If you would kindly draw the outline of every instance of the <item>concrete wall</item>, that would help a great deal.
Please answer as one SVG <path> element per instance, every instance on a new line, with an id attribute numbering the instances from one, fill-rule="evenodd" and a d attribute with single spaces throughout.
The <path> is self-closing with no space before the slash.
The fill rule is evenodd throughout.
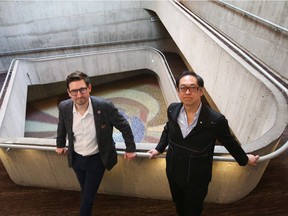
<path id="1" fill-rule="evenodd" d="M 8 152 L 5 148 L 0 148 L 0 157 L 10 177 L 16 184 L 26 186 L 43 187 L 70 190 L 80 190 L 79 184 L 72 168 L 68 168 L 67 157 L 58 155 L 53 151 L 46 151 L 26 149 L 15 149 L 11 148 Z M 118 156 L 118 164 L 110 171 L 106 171 L 102 181 L 98 192 L 100 193 L 126 196 L 141 197 L 157 199 L 171 199 L 165 171 L 165 159 L 161 158 L 154 160 L 139 157 L 134 160 L 129 162 L 122 157 L 124 156 Z M 50 139 L 24 138 L 3 139 L 2 137 L 1 142 L 12 142 L 15 144 L 25 144 L 35 146 L 48 145 L 55 146 L 55 140 Z M 149 148 L 154 147 L 149 144 Z"/>
<path id="2" fill-rule="evenodd" d="M 19 137 L 23 137 L 24 135 L 25 125 L 26 105 L 28 86 L 30 83 L 28 78 L 25 73 L 18 73 L 17 74 L 15 70 L 11 75 L 10 81 L 6 91 L 6 96 L 3 100 L 0 111 L 0 121 L 1 133 L 0 137 L 12 137 L 10 136 Z M 15 67 L 17 68 L 19 62 L 15 62 Z M 13 98 L 13 100 L 10 99 Z"/>
<path id="3" fill-rule="evenodd" d="M 204 78 L 207 93 L 205 94 L 212 98 L 213 102 L 229 121 L 230 126 L 242 145 L 246 152 L 253 152 L 263 156 L 274 150 L 277 145 L 278 140 L 288 123 L 287 102 L 284 96 L 287 92 L 283 94 L 279 89 L 240 56 L 192 17 L 181 9 L 177 4 L 165 1 L 158 1 L 146 3 L 146 7 L 154 10 L 181 51 L 190 67 Z M 263 173 L 269 161 L 267 161 L 253 168 L 249 167 L 243 168 L 233 164 L 222 162 L 215 162 L 213 170 L 213 179 L 210 185 L 206 202 L 218 202 L 222 203 L 234 201 L 255 188 Z M 217 153 L 226 152 L 223 147 L 218 146 L 215 151 Z M 239 184 L 245 184 L 245 187 L 239 189 Z M 221 172 L 221 176 L 216 174 Z"/>
<path id="4" fill-rule="evenodd" d="M 257 143 L 263 146 L 269 145 L 272 140 L 277 140 L 284 130 L 287 123 L 287 103 L 282 93 L 273 84 L 238 55 L 198 22 L 190 16 L 184 13 L 182 9 L 173 3 L 165 1 L 159 1 L 151 3 L 146 3 L 146 8 L 154 8 L 157 14 L 186 59 L 188 64 L 193 70 L 201 75 L 204 79 L 207 92 L 220 111 L 225 114 L 230 123 L 231 128 L 245 149 L 249 152 L 254 151 L 259 147 Z M 260 123 L 262 118 L 266 118 L 265 122 Z M 259 142 L 255 142 L 259 138 Z"/>
<path id="5" fill-rule="evenodd" d="M 151 20 L 157 15 L 152 11 L 146 10 L 140 7 L 140 3 L 136 1 L 32 1 L 1 1 L 0 6 L 0 72 L 7 70 L 13 58 L 26 57 L 34 57 L 70 53 L 75 53 L 103 49 L 145 45 L 154 47 L 160 50 L 173 50 L 176 48 L 168 33 L 162 24 L 160 20 L 156 21 Z"/>
<path id="6" fill-rule="evenodd" d="M 214 27 L 229 37 L 247 51 L 253 55 L 270 68 L 288 81 L 288 32 L 284 32 L 276 31 L 276 29 L 260 22 L 252 18 L 245 16 L 240 12 L 237 12 L 224 6 L 217 1 L 208 0 L 206 1 L 180 1 L 186 6 Z M 257 1 L 244 1 L 234 0 L 232 1 L 224 1 L 250 13 L 267 20 L 280 26 L 288 29 L 288 1 L 273 1 L 269 0 Z"/>

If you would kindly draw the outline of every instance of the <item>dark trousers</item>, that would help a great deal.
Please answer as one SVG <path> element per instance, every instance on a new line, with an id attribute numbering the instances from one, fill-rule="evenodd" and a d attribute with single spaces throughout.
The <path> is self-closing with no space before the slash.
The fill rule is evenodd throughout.
<path id="1" fill-rule="evenodd" d="M 75 172 L 81 187 L 81 197 L 80 212 L 80 216 L 90 216 L 92 215 L 93 203 L 105 171 L 105 168 L 100 157 L 100 154 L 98 154 L 90 156 L 82 156 L 74 152 L 73 159 L 73 163 L 72 167 Z"/>
<path id="2" fill-rule="evenodd" d="M 168 180 L 172 197 L 173 201 L 175 204 L 176 210 L 178 215 L 181 216 L 200 216 L 202 212 L 204 200 L 206 196 L 208 191 L 208 187 L 209 183 L 205 184 L 186 183 L 180 184 L 173 180 L 173 178 L 168 176 Z"/>

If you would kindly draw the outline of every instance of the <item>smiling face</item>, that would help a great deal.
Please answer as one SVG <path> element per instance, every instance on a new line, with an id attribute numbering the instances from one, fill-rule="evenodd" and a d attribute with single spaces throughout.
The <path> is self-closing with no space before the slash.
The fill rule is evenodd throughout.
<path id="1" fill-rule="evenodd" d="M 67 89 L 67 91 L 72 100 L 75 102 L 76 106 L 82 106 L 88 104 L 91 90 L 92 88 L 90 83 L 88 86 L 87 86 L 84 80 L 80 80 L 78 81 L 73 81 L 69 83 L 69 89 Z"/>
<path id="2" fill-rule="evenodd" d="M 199 87 L 196 77 L 189 75 L 185 75 L 187 76 L 183 76 L 179 81 L 178 91 L 178 95 L 181 101 L 184 105 L 185 106 L 193 106 L 197 107 L 200 105 L 201 101 L 201 97 L 203 94 L 203 88 Z"/>

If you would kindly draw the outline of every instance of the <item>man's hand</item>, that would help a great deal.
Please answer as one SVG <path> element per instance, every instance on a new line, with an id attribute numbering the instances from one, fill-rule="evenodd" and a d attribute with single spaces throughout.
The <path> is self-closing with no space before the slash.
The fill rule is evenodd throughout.
<path id="1" fill-rule="evenodd" d="M 56 150 L 55 150 L 57 154 L 62 155 L 60 154 L 65 155 L 67 150 L 65 146 L 64 148 L 56 148 Z"/>
<path id="2" fill-rule="evenodd" d="M 249 154 L 247 155 L 249 160 L 248 159 L 248 164 L 254 166 L 256 165 L 258 160 L 259 160 L 260 156 L 259 155 L 255 155 Z"/>
<path id="3" fill-rule="evenodd" d="M 160 154 L 161 153 L 156 150 L 156 149 L 152 149 L 147 152 L 147 153 L 151 154 L 149 158 L 150 159 L 152 159 L 156 156 Z"/>
<path id="4" fill-rule="evenodd" d="M 133 159 L 137 156 L 135 152 L 127 152 L 124 154 L 124 158 L 128 160 L 128 161 Z"/>

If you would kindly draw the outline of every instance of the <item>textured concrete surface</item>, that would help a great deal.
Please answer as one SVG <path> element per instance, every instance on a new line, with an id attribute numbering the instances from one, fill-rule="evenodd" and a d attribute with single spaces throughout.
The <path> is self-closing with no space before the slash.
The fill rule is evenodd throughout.
<path id="1" fill-rule="evenodd" d="M 1 215 L 6 216 L 15 216 L 19 215 L 24 216 L 77 216 L 79 201 L 80 203 L 80 193 L 77 191 L 72 191 L 21 186 L 14 184 L 10 179 L 1 161 L 0 162 L 0 198 Z M 286 216 L 288 209 L 287 205 L 288 193 L 288 151 L 286 153 L 271 161 L 260 182 L 253 192 L 243 199 L 235 203 L 223 205 L 215 204 L 205 204 L 203 214 L 203 216 L 267 216 L 269 215 Z M 140 216 L 152 215 L 159 216 L 176 216 L 173 202 L 168 200 L 163 200 L 147 199 L 99 194 L 95 200 L 93 212 L 95 216 L 106 216 L 110 215 L 117 216 L 127 216 L 131 215 Z"/>

